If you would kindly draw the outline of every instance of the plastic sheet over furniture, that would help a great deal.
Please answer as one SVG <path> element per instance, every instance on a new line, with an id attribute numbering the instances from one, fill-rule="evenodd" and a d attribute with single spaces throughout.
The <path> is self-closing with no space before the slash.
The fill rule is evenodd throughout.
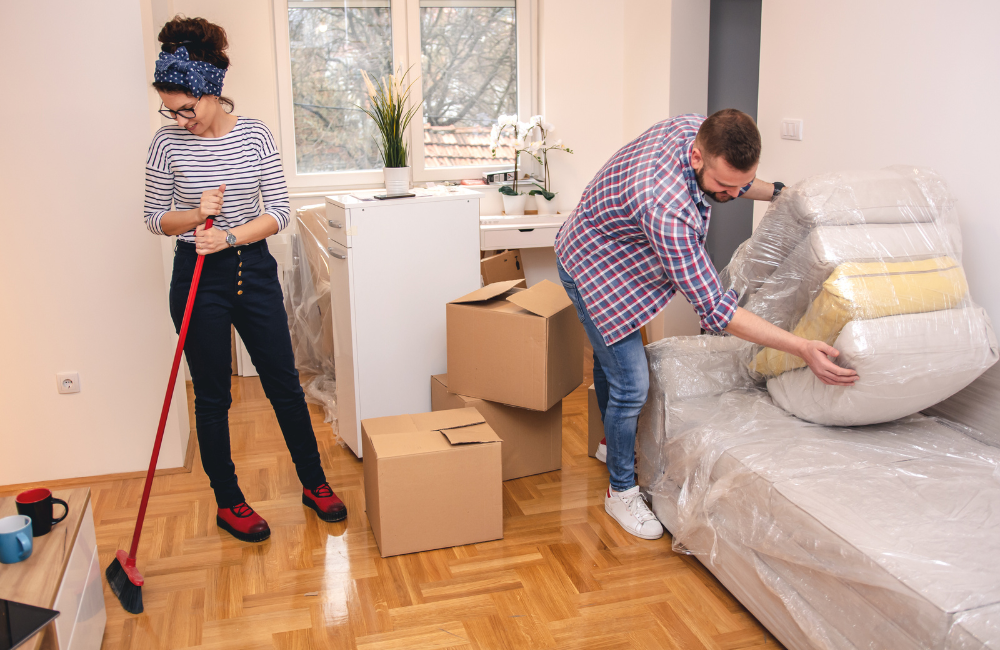
<path id="1" fill-rule="evenodd" d="M 1000 451 L 943 420 L 917 415 L 886 424 L 850 428 L 823 426 L 803 421 L 777 406 L 744 368 L 745 349 L 729 337 L 702 336 L 668 339 L 647 346 L 651 379 L 650 396 L 639 422 L 640 483 L 651 498 L 653 510 L 674 536 L 676 548 L 698 555 L 742 602 L 790 648 L 966 648 L 978 638 L 1000 644 L 1000 637 L 990 630 L 999 623 L 990 607 L 1000 607 L 1000 458 Z"/>
<path id="2" fill-rule="evenodd" d="M 296 365 L 307 400 L 324 408 L 324 421 L 331 422 L 337 419 L 335 374 L 330 291 L 329 254 L 325 245 L 313 233 L 315 222 L 321 225 L 325 220 L 325 203 L 297 209 L 297 233 L 292 236 L 292 264 L 285 276 L 285 306 L 288 317 Z"/>

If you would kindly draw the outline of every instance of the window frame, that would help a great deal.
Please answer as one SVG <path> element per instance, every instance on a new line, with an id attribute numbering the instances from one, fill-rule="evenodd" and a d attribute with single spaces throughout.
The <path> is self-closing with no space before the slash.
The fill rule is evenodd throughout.
<path id="1" fill-rule="evenodd" d="M 301 173 L 297 172 L 288 16 L 289 0 L 273 0 L 278 92 L 278 108 L 283 169 L 291 191 L 305 191 L 321 188 L 344 189 L 381 186 L 383 181 L 382 169 L 318 173 Z M 515 0 L 517 40 L 518 114 L 524 119 L 538 112 L 538 77 L 537 0 Z M 421 59 L 420 26 L 420 0 L 389 0 L 393 63 L 393 68 L 409 69 L 411 64 L 418 77 Z M 423 107 L 408 128 L 412 182 L 437 182 L 481 178 L 482 173 L 509 168 L 510 164 L 456 167 L 424 168 Z M 423 101 L 422 79 L 418 78 L 412 87 L 410 100 L 412 105 Z M 374 4 L 359 0 L 334 1 L 330 2 L 315 2 L 317 6 L 331 5 L 336 6 Z M 457 4 L 477 4 L 477 0 L 468 0 Z"/>

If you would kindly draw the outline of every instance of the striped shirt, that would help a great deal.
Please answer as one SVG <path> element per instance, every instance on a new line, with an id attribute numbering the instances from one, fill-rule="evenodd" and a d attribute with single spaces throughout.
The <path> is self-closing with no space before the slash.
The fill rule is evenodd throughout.
<path id="1" fill-rule="evenodd" d="M 226 185 L 221 216 L 214 220 L 216 227 L 231 228 L 244 224 L 261 215 L 261 197 L 265 212 L 276 220 L 280 230 L 288 225 L 290 218 L 290 206 L 280 158 L 271 133 L 261 120 L 240 117 L 230 133 L 218 138 L 200 137 L 177 125 L 165 126 L 158 130 L 150 146 L 146 166 L 144 221 L 151 232 L 163 235 L 160 222 L 164 214 L 171 210 L 189 210 L 199 207 L 202 192 Z M 178 236 L 179 240 L 194 243 L 194 229 Z"/>
<path id="2" fill-rule="evenodd" d="M 696 179 L 690 160 L 694 140 L 705 116 L 683 115 L 657 124 L 617 152 L 588 185 L 579 204 L 560 229 L 554 245 L 558 259 L 577 286 L 587 312 L 608 346 L 637 330 L 664 308 L 676 291 L 680 291 L 696 309 L 705 330 L 722 331 L 729 325 L 738 305 L 735 291 L 724 292 L 704 246 L 712 210 Z"/>

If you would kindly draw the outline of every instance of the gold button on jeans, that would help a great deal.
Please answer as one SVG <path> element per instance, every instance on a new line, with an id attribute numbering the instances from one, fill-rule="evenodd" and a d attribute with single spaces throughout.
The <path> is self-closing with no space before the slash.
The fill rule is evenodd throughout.
<path id="1" fill-rule="evenodd" d="M 242 295 L 244 291 L 240 290 L 236 293 L 238 293 L 238 295 Z"/>

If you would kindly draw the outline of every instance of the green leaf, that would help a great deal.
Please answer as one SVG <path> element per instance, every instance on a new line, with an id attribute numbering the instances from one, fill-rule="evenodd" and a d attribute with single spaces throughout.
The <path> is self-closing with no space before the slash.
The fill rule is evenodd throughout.
<path id="1" fill-rule="evenodd" d="M 549 201 L 553 200 L 556 194 L 552 192 L 547 191 L 543 189 L 537 189 L 529 192 L 529 195 L 535 196 L 536 195 L 542 195 L 545 199 Z"/>
<path id="2" fill-rule="evenodd" d="M 504 195 L 511 196 L 517 196 L 521 193 L 514 190 L 512 186 L 508 185 L 504 185 L 499 188 L 499 193 Z"/>

